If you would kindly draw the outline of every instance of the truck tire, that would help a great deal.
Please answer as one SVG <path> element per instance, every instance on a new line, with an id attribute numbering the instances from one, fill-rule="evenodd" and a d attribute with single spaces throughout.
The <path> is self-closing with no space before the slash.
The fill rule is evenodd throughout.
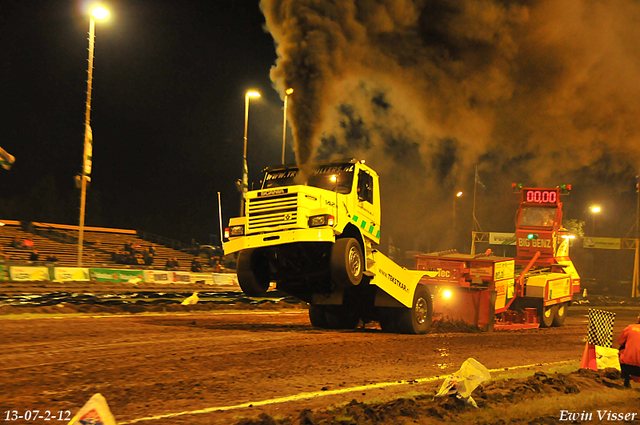
<path id="1" fill-rule="evenodd" d="M 360 319 L 358 315 L 351 309 L 342 305 L 337 305 L 335 306 L 328 306 L 325 311 L 325 315 L 327 323 L 327 327 L 330 329 L 353 329 L 358 326 Z"/>
<path id="2" fill-rule="evenodd" d="M 325 309 L 320 306 L 311 304 L 309 307 L 309 318 L 312 326 L 325 329 L 329 327 L 328 326 Z"/>
<path id="3" fill-rule="evenodd" d="M 260 297 L 265 295 L 270 285 L 269 266 L 268 260 L 253 249 L 241 250 L 238 256 L 236 268 L 237 272 L 238 282 L 242 290 L 247 296 L 254 297 Z"/>
<path id="4" fill-rule="evenodd" d="M 344 286 L 358 285 L 362 280 L 364 268 L 364 259 L 360 245 L 356 239 L 351 238 L 338 239 L 333 245 L 331 252 L 331 274 L 334 281 L 338 284 Z"/>
<path id="5" fill-rule="evenodd" d="M 538 314 L 540 318 L 540 328 L 546 328 L 551 327 L 555 318 L 558 308 L 556 304 L 551 306 L 543 306 L 538 308 Z"/>
<path id="6" fill-rule="evenodd" d="M 401 333 L 410 334 L 424 334 L 429 331 L 432 323 L 433 305 L 431 295 L 428 289 L 423 285 L 418 285 L 415 291 L 412 308 L 402 308 L 396 319 L 397 330 Z"/>
<path id="7" fill-rule="evenodd" d="M 557 327 L 563 326 L 566 317 L 567 309 L 568 306 L 567 303 L 562 303 L 557 306 L 558 308 L 554 317 L 552 324 L 552 326 Z"/>
<path id="8" fill-rule="evenodd" d="M 398 333 L 396 322 L 398 308 L 388 307 L 383 307 L 379 315 L 378 320 L 382 331 L 389 333 Z"/>

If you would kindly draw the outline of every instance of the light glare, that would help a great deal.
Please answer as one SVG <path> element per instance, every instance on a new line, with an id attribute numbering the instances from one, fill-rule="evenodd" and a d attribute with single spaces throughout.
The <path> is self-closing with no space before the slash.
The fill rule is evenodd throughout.
<path id="1" fill-rule="evenodd" d="M 451 298 L 452 294 L 450 290 L 445 290 L 443 293 L 443 297 L 446 298 Z"/>
<path id="2" fill-rule="evenodd" d="M 92 10 L 91 14 L 95 19 L 99 19 L 100 20 L 104 19 L 109 15 L 109 11 L 102 7 L 97 7 Z"/>
<path id="3" fill-rule="evenodd" d="M 259 92 L 255 91 L 248 91 L 246 94 L 247 97 L 261 97 L 261 94 Z"/>

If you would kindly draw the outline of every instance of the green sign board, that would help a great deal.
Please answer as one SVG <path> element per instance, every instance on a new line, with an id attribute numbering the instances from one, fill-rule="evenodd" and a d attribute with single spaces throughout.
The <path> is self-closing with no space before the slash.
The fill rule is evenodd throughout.
<path id="1" fill-rule="evenodd" d="M 102 282 L 128 282 L 134 280 L 138 282 L 144 280 L 144 274 L 142 270 L 130 270 L 114 269 L 94 268 L 90 269 L 91 280 Z"/>

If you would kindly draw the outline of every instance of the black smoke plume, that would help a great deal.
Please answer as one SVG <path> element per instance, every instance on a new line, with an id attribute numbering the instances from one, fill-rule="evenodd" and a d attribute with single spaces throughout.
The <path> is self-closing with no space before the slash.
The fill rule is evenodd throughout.
<path id="1" fill-rule="evenodd" d="M 458 208 L 458 230 L 469 236 L 471 204 L 476 164 L 488 189 L 477 194 L 477 214 L 485 230 L 512 231 L 517 198 L 510 194 L 511 181 L 550 187 L 571 182 L 586 197 L 609 193 L 630 195 L 633 177 L 638 171 L 640 152 L 640 3 L 636 0 L 605 1 L 584 0 L 261 0 L 261 8 L 266 18 L 266 28 L 275 40 L 278 57 L 270 75 L 279 93 L 292 86 L 296 92 L 289 98 L 297 161 L 302 165 L 321 157 L 353 156 L 366 159 L 383 176 L 384 218 L 396 240 L 405 239 L 407 247 L 425 250 L 447 247 L 452 244 L 452 208 Z M 467 191 L 457 204 L 452 195 L 458 189 Z M 582 205 L 573 212 L 575 218 L 586 219 Z"/>

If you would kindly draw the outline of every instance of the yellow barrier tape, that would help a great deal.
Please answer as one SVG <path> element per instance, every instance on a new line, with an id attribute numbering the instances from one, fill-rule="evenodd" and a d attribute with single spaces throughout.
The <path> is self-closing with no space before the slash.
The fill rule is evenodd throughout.
<path id="1" fill-rule="evenodd" d="M 120 425 L 126 425 L 146 421 L 163 419 L 187 415 L 217 412 L 281 403 L 324 396 L 335 395 L 351 392 L 395 386 L 431 382 L 446 378 L 449 374 L 416 379 L 382 383 L 333 390 L 299 393 L 299 394 L 254 402 L 248 402 L 236 405 L 228 406 L 213 407 L 197 410 L 165 414 L 131 420 L 132 421 L 119 422 Z M 558 361 L 560 362 L 540 363 L 495 369 L 489 369 L 490 372 L 506 371 L 520 369 L 537 366 L 543 366 L 565 364 L 574 362 L 576 361 Z"/>

